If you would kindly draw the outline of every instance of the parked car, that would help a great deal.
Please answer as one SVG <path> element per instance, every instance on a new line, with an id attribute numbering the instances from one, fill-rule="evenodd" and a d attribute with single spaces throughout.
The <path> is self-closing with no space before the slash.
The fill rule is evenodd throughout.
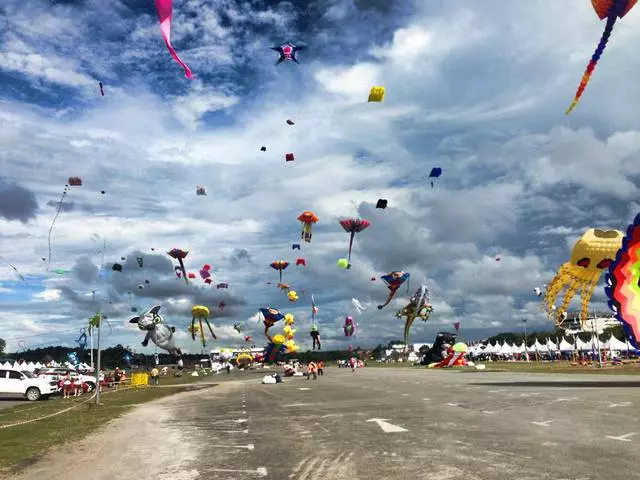
<path id="1" fill-rule="evenodd" d="M 38 370 L 34 373 L 40 378 L 47 378 L 51 380 L 59 381 L 61 378 L 65 377 L 69 370 L 64 368 L 47 368 L 45 369 Z M 96 377 L 82 374 L 78 373 L 74 371 L 70 371 L 71 376 L 80 378 L 84 386 L 86 384 L 87 388 L 85 389 L 83 388 L 84 391 L 92 391 L 96 386 L 97 382 Z"/>
<path id="2" fill-rule="evenodd" d="M 46 399 L 57 390 L 56 381 L 44 378 L 39 378 L 30 372 L 4 368 L 0 370 L 0 395 L 18 395 L 25 396 L 28 400 L 33 401 L 40 399 Z"/>

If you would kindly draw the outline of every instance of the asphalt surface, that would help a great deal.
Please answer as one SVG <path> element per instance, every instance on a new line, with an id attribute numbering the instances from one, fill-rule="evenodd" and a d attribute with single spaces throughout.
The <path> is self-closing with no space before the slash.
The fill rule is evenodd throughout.
<path id="1" fill-rule="evenodd" d="M 640 383 L 637 377 L 499 373 L 370 368 L 356 370 L 330 368 L 316 381 L 289 377 L 281 384 L 261 385 L 262 374 L 248 373 L 243 381 L 188 394 L 188 401 L 180 401 L 180 394 L 164 407 L 169 413 L 162 428 L 177 429 L 187 438 L 197 460 L 167 473 L 166 478 L 185 480 L 266 478 L 282 480 L 359 479 L 495 480 L 500 479 L 591 480 L 640 478 L 637 456 L 640 451 L 640 426 L 636 398 Z M 243 379 L 241 371 L 228 379 Z"/>

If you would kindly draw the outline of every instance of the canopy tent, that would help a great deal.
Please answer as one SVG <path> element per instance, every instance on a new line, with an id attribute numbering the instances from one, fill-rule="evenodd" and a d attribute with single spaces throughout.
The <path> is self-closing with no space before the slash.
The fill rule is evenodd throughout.
<path id="1" fill-rule="evenodd" d="M 570 343 L 563 337 L 559 345 L 559 350 L 562 352 L 571 352 L 575 351 L 575 347 L 574 345 Z"/>
<path id="2" fill-rule="evenodd" d="M 547 350 L 553 352 L 558 351 L 558 347 L 557 346 L 551 339 L 547 338 L 546 344 Z"/>
<path id="3" fill-rule="evenodd" d="M 508 342 L 504 341 L 502 346 L 500 346 L 498 351 L 497 353 L 501 355 L 512 355 L 513 353 L 513 349 L 511 345 L 510 345 L 506 343 Z"/>
<path id="4" fill-rule="evenodd" d="M 627 344 L 621 341 L 612 334 L 610 338 L 604 343 L 602 348 L 612 351 L 616 352 L 627 351 Z"/>

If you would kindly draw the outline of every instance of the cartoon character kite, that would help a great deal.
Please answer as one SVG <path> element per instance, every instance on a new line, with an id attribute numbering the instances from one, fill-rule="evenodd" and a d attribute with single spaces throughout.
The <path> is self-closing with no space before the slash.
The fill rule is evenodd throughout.
<path id="1" fill-rule="evenodd" d="M 343 328 L 346 337 L 352 337 L 355 332 L 356 327 L 354 323 L 353 319 L 350 315 L 345 318 L 345 322 Z"/>
<path id="2" fill-rule="evenodd" d="M 312 228 L 313 224 L 318 222 L 319 218 L 311 211 L 305 211 L 296 219 L 302 222 L 302 227 L 301 238 L 307 243 L 311 243 L 312 233 Z"/>
<path id="3" fill-rule="evenodd" d="M 405 345 L 408 345 L 410 328 L 415 319 L 419 318 L 426 322 L 433 311 L 433 307 L 430 303 L 430 298 L 429 291 L 426 285 L 421 285 L 411 298 L 408 304 L 397 312 L 396 313 L 396 318 L 406 318 L 404 333 L 404 339 Z"/>
<path id="4" fill-rule="evenodd" d="M 321 344 L 320 333 L 316 324 L 314 323 L 313 325 L 312 323 L 310 335 L 312 338 L 313 342 L 313 346 L 312 350 L 316 350 L 316 345 L 318 350 L 321 350 Z"/>
<path id="5" fill-rule="evenodd" d="M 625 331 L 634 347 L 638 348 L 640 344 L 640 213 L 628 227 L 621 247 L 618 251 L 614 261 L 610 265 L 607 277 L 607 285 L 605 291 L 609 299 L 609 306 L 615 313 L 616 317 L 622 324 Z"/>
<path id="6" fill-rule="evenodd" d="M 597 64 L 605 49 L 614 26 L 618 18 L 622 19 L 636 4 L 638 0 L 592 0 L 592 4 L 597 14 L 601 20 L 607 19 L 605 28 L 599 43 L 584 73 L 576 93 L 574 100 L 566 112 L 567 115 L 573 111 L 580 101 L 582 95 L 588 84 Z"/>
<path id="7" fill-rule="evenodd" d="M 187 272 L 186 271 L 183 260 L 188 255 L 189 251 L 175 248 L 168 252 L 167 253 L 168 255 L 179 262 L 179 267 L 183 277 L 187 286 L 189 285 Z"/>
<path id="8" fill-rule="evenodd" d="M 583 328 L 586 323 L 590 298 L 600 277 L 601 272 L 609 268 L 622 244 L 623 234 L 617 230 L 603 230 L 591 228 L 587 230 L 574 246 L 571 255 L 570 261 L 562 265 L 553 279 L 549 284 L 543 301 L 544 307 L 549 318 L 555 315 L 555 324 L 560 326 L 566 317 L 562 316 L 567 310 L 571 299 L 581 289 L 582 305 L 580 317 Z M 562 304 L 558 309 L 554 309 L 556 299 L 566 286 L 566 290 Z"/>
<path id="9" fill-rule="evenodd" d="M 344 230 L 348 233 L 350 233 L 349 249 L 348 254 L 348 260 L 349 264 L 346 268 L 350 268 L 352 246 L 355 234 L 361 232 L 370 226 L 370 222 L 368 220 L 355 218 L 346 218 L 348 219 L 341 220 L 340 223 Z"/>
<path id="10" fill-rule="evenodd" d="M 291 43 L 286 43 L 275 47 L 271 47 L 272 50 L 277 51 L 280 55 L 280 57 L 276 64 L 277 65 L 283 62 L 287 61 L 292 61 L 299 64 L 297 57 L 297 52 L 302 51 L 306 48 L 303 46 L 297 46 Z"/>
<path id="11" fill-rule="evenodd" d="M 217 338 L 212 328 L 208 318 L 210 313 L 209 309 L 205 306 L 197 305 L 192 307 L 192 319 L 191 328 L 192 338 L 195 342 L 196 337 L 195 324 L 197 318 L 199 322 L 199 330 L 203 347 L 206 346 L 206 342 L 204 330 L 203 325 L 203 319 L 204 319 L 214 340 Z"/>
<path id="12" fill-rule="evenodd" d="M 409 273 L 400 271 L 395 271 L 388 274 L 381 277 L 381 278 L 385 283 L 390 291 L 387 299 L 385 303 L 376 307 L 379 309 L 381 309 L 388 305 L 395 295 L 402 284 L 409 279 L 410 275 Z"/>
<path id="13" fill-rule="evenodd" d="M 277 260 L 270 264 L 271 267 L 279 272 L 279 282 L 282 283 L 282 273 L 289 265 L 289 263 L 283 260 Z"/>

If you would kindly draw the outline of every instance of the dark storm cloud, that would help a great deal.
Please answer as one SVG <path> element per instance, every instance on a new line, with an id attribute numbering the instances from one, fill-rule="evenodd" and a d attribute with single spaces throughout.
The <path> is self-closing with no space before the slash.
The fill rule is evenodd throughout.
<path id="1" fill-rule="evenodd" d="M 242 248 L 235 248 L 231 254 L 229 259 L 232 264 L 236 266 L 245 262 L 249 263 L 252 261 L 252 257 L 250 253 L 246 249 Z"/>
<path id="2" fill-rule="evenodd" d="M 13 182 L 7 179 L 0 178 L 0 216 L 10 221 L 17 220 L 25 224 L 31 219 L 35 218 L 38 211 L 38 203 L 35 195 L 32 191 Z"/>

